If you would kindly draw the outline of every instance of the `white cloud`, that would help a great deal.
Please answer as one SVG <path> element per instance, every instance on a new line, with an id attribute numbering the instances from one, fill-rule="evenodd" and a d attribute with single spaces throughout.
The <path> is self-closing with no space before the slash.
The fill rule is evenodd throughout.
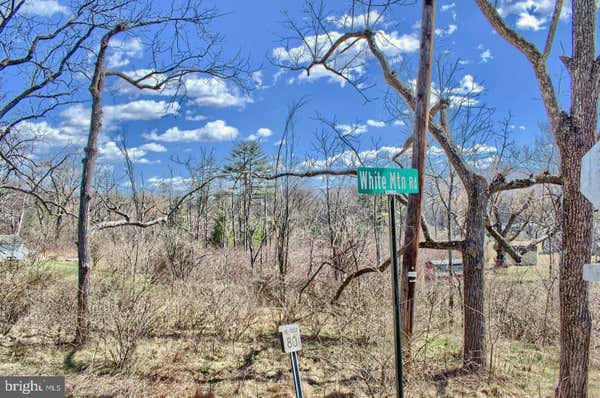
<path id="1" fill-rule="evenodd" d="M 368 126 L 380 128 L 386 126 L 386 124 L 384 121 L 380 121 L 371 119 L 368 119 L 366 123 Z"/>
<path id="2" fill-rule="evenodd" d="M 458 94 L 477 94 L 483 91 L 484 87 L 476 82 L 474 78 L 471 74 L 466 74 L 461 80 L 458 88 L 454 89 L 454 92 Z"/>
<path id="3" fill-rule="evenodd" d="M 185 120 L 190 121 L 202 121 L 207 119 L 207 117 L 203 115 L 199 114 L 197 114 L 194 112 L 190 110 L 187 110 L 185 114 Z"/>
<path id="4" fill-rule="evenodd" d="M 234 86 L 216 77 L 204 78 L 194 77 L 196 78 L 189 78 L 185 80 L 185 86 L 186 94 L 191 97 L 193 102 L 200 106 L 214 107 L 218 108 L 233 107 L 239 107 L 243 108 L 246 104 L 253 102 L 252 98 L 242 93 Z"/>
<path id="5" fill-rule="evenodd" d="M 113 39 L 110 43 L 110 48 L 107 60 L 108 66 L 111 68 L 116 68 L 130 64 L 130 58 L 140 57 L 143 52 L 143 46 L 141 41 L 138 37 L 133 37 L 128 40 Z"/>
<path id="6" fill-rule="evenodd" d="M 272 135 L 272 131 L 270 129 L 266 128 L 259 128 L 255 134 L 252 134 L 246 138 L 249 140 L 257 140 L 263 138 L 267 138 L 271 136 Z"/>
<path id="7" fill-rule="evenodd" d="M 311 68 L 310 72 L 302 71 L 298 76 L 299 81 L 315 82 L 321 79 L 325 78 L 328 82 L 335 83 L 339 83 L 342 88 L 346 85 L 347 81 L 344 77 L 338 75 L 330 72 L 321 64 L 317 64 Z M 351 72 L 347 75 L 357 77 L 363 73 L 364 73 L 364 68 L 356 66 L 358 67 L 353 68 Z M 292 78 L 288 83 L 291 84 L 295 82 L 296 80 Z"/>
<path id="8" fill-rule="evenodd" d="M 177 114 L 180 107 L 179 103 L 175 102 L 171 103 L 166 101 L 141 100 L 131 102 L 122 104 L 104 106 L 105 117 L 107 122 L 120 121 L 143 120 L 154 120 L 162 118 L 164 116 Z"/>
<path id="9" fill-rule="evenodd" d="M 202 77 L 198 75 L 188 75 L 179 82 L 174 82 L 165 85 L 163 89 L 158 91 L 148 89 L 140 90 L 121 80 L 117 81 L 115 88 L 122 94 L 139 95 L 172 96 L 185 93 L 191 102 L 201 106 L 221 108 L 230 107 L 237 107 L 242 108 L 249 103 L 253 103 L 253 99 L 249 96 L 241 91 L 237 86 L 217 77 Z M 165 80 L 165 76 L 160 74 L 154 74 L 141 81 L 142 84 L 155 85 Z M 149 74 L 152 70 L 146 69 L 124 72 L 128 75 L 134 78 L 140 79 Z"/>
<path id="10" fill-rule="evenodd" d="M 456 31 L 458 27 L 454 24 L 450 24 L 447 29 L 443 29 L 441 28 L 435 29 L 435 34 L 439 36 L 447 36 L 451 35 Z"/>
<path id="11" fill-rule="evenodd" d="M 193 181 L 189 178 L 178 176 L 168 177 L 164 178 L 158 177 L 152 177 L 147 180 L 150 187 L 154 189 L 166 189 L 171 188 L 177 191 L 182 191 L 188 189 L 191 185 Z"/>
<path id="12" fill-rule="evenodd" d="M 262 71 L 259 70 L 252 73 L 252 79 L 255 84 L 260 88 L 263 88 L 263 75 Z"/>
<path id="13" fill-rule="evenodd" d="M 490 50 L 489 49 L 485 49 L 480 55 L 481 61 L 482 63 L 486 63 L 494 58 Z"/>
<path id="14" fill-rule="evenodd" d="M 198 142 L 207 141 L 211 142 L 226 141 L 230 141 L 236 138 L 240 134 L 237 128 L 227 125 L 225 121 L 221 120 L 206 123 L 203 127 L 197 129 L 185 130 L 180 130 L 178 126 L 171 127 L 161 134 L 157 134 L 153 132 L 143 135 L 146 139 L 165 142 Z"/>
<path id="15" fill-rule="evenodd" d="M 456 4 L 453 2 L 454 3 L 446 4 L 441 6 L 441 11 L 444 12 L 449 10 L 455 8 Z"/>
<path id="16" fill-rule="evenodd" d="M 128 157 L 134 162 L 143 164 L 160 163 L 160 160 L 150 160 L 145 157 L 151 152 L 158 153 L 166 152 L 168 150 L 163 145 L 151 142 L 135 147 L 130 147 L 126 148 Z M 122 150 L 122 147 L 112 140 L 106 140 L 99 145 L 99 160 L 103 162 L 116 162 L 123 161 L 125 157 Z"/>
<path id="17" fill-rule="evenodd" d="M 490 145 L 484 144 L 475 144 L 471 146 L 464 149 L 463 152 L 470 155 L 477 154 L 484 154 L 497 153 L 498 149 L 495 147 Z"/>
<path id="18" fill-rule="evenodd" d="M 23 122 L 18 124 L 14 131 L 24 138 L 35 137 L 43 146 L 58 147 L 63 147 L 71 145 L 83 146 L 85 137 L 86 131 L 78 136 L 73 136 L 69 134 L 65 134 L 59 129 L 51 126 L 45 121 L 40 122 Z"/>
<path id="19" fill-rule="evenodd" d="M 359 28 L 363 29 L 366 27 L 371 27 L 377 22 L 383 22 L 383 17 L 377 10 L 373 10 L 368 13 L 361 14 L 352 16 L 353 15 L 345 14 L 339 17 L 331 16 L 327 17 L 326 21 L 334 25 L 339 28 Z"/>
<path id="20" fill-rule="evenodd" d="M 100 160 L 106 162 L 113 162 L 123 160 L 123 155 L 121 150 L 115 142 L 111 140 L 99 145 L 98 152 Z M 135 151 L 128 151 L 128 153 L 133 160 Z"/>
<path id="21" fill-rule="evenodd" d="M 300 164 L 300 168 L 313 169 L 319 169 L 338 165 L 348 167 L 357 167 L 361 165 L 359 160 L 354 151 L 348 150 L 325 159 L 308 159 Z M 402 147 L 388 146 L 384 146 L 378 149 L 368 150 L 359 152 L 360 160 L 366 163 L 377 161 L 391 161 L 392 157 L 401 151 Z"/>
<path id="22" fill-rule="evenodd" d="M 394 126 L 404 126 L 407 124 L 402 120 L 398 120 L 400 119 L 396 120 L 393 123 Z"/>
<path id="23" fill-rule="evenodd" d="M 419 50 L 420 42 L 416 34 L 403 34 L 401 35 L 395 31 L 388 33 L 380 30 L 376 33 L 375 38 L 376 43 L 385 54 L 392 57 L 397 56 L 403 53 L 411 53 Z"/>
<path id="24" fill-rule="evenodd" d="M 180 106 L 177 102 L 173 102 L 148 100 L 138 100 L 132 102 L 114 105 L 105 105 L 103 108 L 103 129 L 107 131 L 113 131 L 118 127 L 118 123 L 125 121 L 148 120 L 156 120 L 168 115 L 174 115 L 178 113 Z M 63 132 L 72 135 L 87 135 L 90 125 L 90 109 L 80 104 L 76 104 L 67 108 L 61 112 L 62 121 L 60 128 Z"/>
<path id="25" fill-rule="evenodd" d="M 365 133 L 368 130 L 367 125 L 358 123 L 355 123 L 351 124 L 338 124 L 335 126 L 342 134 L 347 135 L 357 135 Z"/>
<path id="26" fill-rule="evenodd" d="M 25 2 L 20 11 L 25 14 L 38 16 L 49 17 L 57 13 L 68 15 L 70 13 L 69 9 L 65 6 L 61 5 L 58 1 L 54 0 L 30 0 Z"/>
<path id="27" fill-rule="evenodd" d="M 459 83 L 458 87 L 452 88 L 448 97 L 450 101 L 450 105 L 455 107 L 462 106 L 471 106 L 476 105 L 478 101 L 475 95 L 483 92 L 484 87 L 475 81 L 474 77 L 470 74 L 466 74 Z M 439 95 L 439 91 L 438 93 L 435 95 Z"/>
<path id="28" fill-rule="evenodd" d="M 499 3 L 498 11 L 501 16 L 505 17 L 509 15 L 520 15 L 524 13 L 544 18 L 549 19 L 553 12 L 555 4 L 555 0 L 501 0 Z M 564 2 L 560 18 L 564 20 L 568 19 L 572 12 L 570 2 Z"/>
<path id="29" fill-rule="evenodd" d="M 297 81 L 314 81 L 324 78 L 333 83 L 338 83 L 343 87 L 348 79 L 357 79 L 366 72 L 365 66 L 372 57 L 365 40 L 357 40 L 351 48 L 341 47 L 331 56 L 328 65 L 332 69 L 344 74 L 343 77 L 329 71 L 321 64 L 315 65 L 308 75 L 305 70 L 299 74 L 298 79 L 292 78 L 288 80 L 288 85 Z M 341 37 L 343 33 L 332 31 L 325 34 L 307 36 L 304 43 L 296 47 L 287 48 L 279 47 L 272 50 L 273 58 L 283 65 L 294 66 L 307 66 L 313 61 L 313 57 L 320 58 L 324 56 L 334 41 Z M 401 34 L 396 31 L 390 32 L 379 30 L 375 33 L 375 40 L 380 49 L 389 57 L 393 58 L 405 53 L 411 53 L 417 51 L 419 47 L 419 38 L 414 34 Z"/>
<path id="30" fill-rule="evenodd" d="M 543 25 L 546 21 L 546 18 L 539 18 L 534 15 L 530 14 L 527 12 L 523 12 L 519 14 L 517 22 L 517 27 L 524 30 L 530 30 L 537 31 L 545 28 Z"/>
<path id="31" fill-rule="evenodd" d="M 272 131 L 268 128 L 259 128 L 257 131 L 257 135 L 260 137 L 264 138 L 268 137 L 272 135 Z"/>
<path id="32" fill-rule="evenodd" d="M 55 147 L 64 148 L 74 148 L 81 149 L 86 145 L 89 128 L 88 113 L 82 113 L 82 117 L 78 118 L 76 116 L 77 107 L 65 110 L 67 115 L 72 114 L 70 118 L 66 120 L 64 124 L 57 127 L 52 127 L 45 121 L 35 123 L 29 122 L 20 123 L 16 128 L 16 132 L 23 138 L 32 137 L 36 137 L 36 149 L 43 152 Z M 99 156 L 99 160 L 105 162 L 123 161 L 123 154 L 117 143 L 111 139 L 108 135 L 101 135 L 98 145 Z M 139 163 L 152 163 L 144 157 L 151 152 L 165 152 L 168 150 L 163 145 L 153 142 L 149 142 L 137 147 L 133 147 L 127 148 L 128 155 L 133 160 Z"/>
<path id="33" fill-rule="evenodd" d="M 160 144 L 154 142 L 150 142 L 140 146 L 139 149 L 150 152 L 167 152 L 167 148 Z"/>
<path id="34" fill-rule="evenodd" d="M 428 155 L 433 156 L 440 156 L 445 155 L 445 153 L 443 149 L 437 146 L 433 145 L 432 145 L 428 147 L 427 153 Z"/>
<path id="35" fill-rule="evenodd" d="M 432 103 L 436 103 L 442 95 L 450 101 L 450 107 L 467 106 L 472 106 L 478 103 L 477 95 L 483 92 L 484 88 L 481 84 L 477 83 L 472 75 L 466 73 L 456 87 L 445 88 L 443 92 L 432 82 L 431 101 Z M 413 91 L 416 86 L 416 79 L 413 79 L 408 82 Z"/>

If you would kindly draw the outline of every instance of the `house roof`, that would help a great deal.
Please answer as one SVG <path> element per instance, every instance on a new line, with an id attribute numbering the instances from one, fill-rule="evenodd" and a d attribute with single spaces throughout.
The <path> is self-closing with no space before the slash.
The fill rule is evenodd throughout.
<path id="1" fill-rule="evenodd" d="M 24 245 L 25 243 L 23 239 L 19 236 L 14 234 L 10 235 L 0 235 L 0 245 Z"/>

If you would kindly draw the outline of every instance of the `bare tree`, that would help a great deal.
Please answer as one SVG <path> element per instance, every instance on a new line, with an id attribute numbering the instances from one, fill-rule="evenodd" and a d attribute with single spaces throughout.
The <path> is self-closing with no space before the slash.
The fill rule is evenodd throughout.
<path id="1" fill-rule="evenodd" d="M 55 16 L 51 19 L 36 14 L 31 2 L 24 0 L 6 0 L 0 2 L 0 76 L 11 81 L 10 88 L 6 88 L 0 98 L 0 142 L 6 138 L 19 124 L 40 118 L 62 105 L 73 102 L 73 94 L 77 88 L 71 72 L 81 61 L 81 56 L 85 54 L 84 47 L 98 27 L 93 21 L 95 12 L 105 9 L 96 1 L 84 0 L 75 2 L 69 15 Z M 4 161 L 10 163 L 10 157 L 3 150 L 0 155 Z M 10 77 L 19 76 L 16 80 Z"/>
<path id="2" fill-rule="evenodd" d="M 498 173 L 489 183 L 484 175 L 473 168 L 453 140 L 448 113 L 450 105 L 449 93 L 441 93 L 439 101 L 429 109 L 429 130 L 441 146 L 464 186 L 468 199 L 464 240 L 459 241 L 443 242 L 435 242 L 426 234 L 426 241 L 419 246 L 447 250 L 459 250 L 463 253 L 464 273 L 464 305 L 465 311 L 463 365 L 466 370 L 480 370 L 486 367 L 484 296 L 484 246 L 486 229 L 485 218 L 490 195 L 496 192 L 527 187 L 540 183 L 561 184 L 560 177 L 547 173 L 543 173 L 513 180 L 507 180 L 505 173 Z M 334 37 L 325 30 L 324 14 L 322 8 L 309 1 L 307 7 L 312 18 L 309 33 L 290 21 L 290 25 L 304 46 L 298 57 L 278 60 L 280 66 L 293 70 L 304 70 L 308 75 L 313 68 L 322 67 L 359 89 L 365 84 L 356 80 L 356 68 L 365 60 L 359 56 L 366 52 L 374 57 L 388 86 L 400 96 L 412 112 L 416 111 L 417 99 L 409 84 L 401 80 L 399 75 L 392 67 L 381 46 L 382 41 L 381 32 L 372 30 L 377 20 L 372 23 L 367 19 L 363 24 L 349 24 L 349 32 Z M 364 3 L 369 10 L 380 6 L 380 16 L 394 3 L 375 4 L 369 1 Z M 325 169 L 312 174 L 327 174 Z M 436 113 L 440 113 L 439 121 L 434 120 Z"/>
<path id="3" fill-rule="evenodd" d="M 572 0 L 572 56 L 560 56 L 571 78 L 570 110 L 562 108 L 547 66 L 563 6 L 563 0 L 557 0 L 543 49 L 538 48 L 506 23 L 496 10 L 495 3 L 487 0 L 476 0 L 477 5 L 498 34 L 524 55 L 531 65 L 542 97 L 549 123 L 560 153 L 560 169 L 563 179 L 562 253 L 561 257 L 559 290 L 561 315 L 561 333 L 560 370 L 555 392 L 557 397 L 586 397 L 587 393 L 591 320 L 588 305 L 588 287 L 582 276 L 582 266 L 590 259 L 593 233 L 593 219 L 592 206 L 580 193 L 581 158 L 593 145 L 596 140 L 600 86 L 600 61 L 596 57 L 597 2 L 593 0 Z"/>
<path id="4" fill-rule="evenodd" d="M 194 2 L 174 3 L 166 10 L 147 2 L 115 1 L 106 13 L 96 13 L 95 17 L 101 34 L 95 58 L 94 70 L 89 89 L 92 101 L 89 135 L 85 151 L 81 184 L 78 223 L 78 251 L 79 267 L 78 290 L 78 305 L 76 341 L 79 345 L 85 343 L 89 334 L 88 302 L 90 279 L 90 204 L 92 197 L 92 186 L 98 151 L 98 143 L 102 127 L 102 97 L 107 77 L 114 77 L 122 80 L 140 90 L 161 90 L 167 88 L 179 88 L 183 83 L 183 78 L 191 73 L 206 74 L 226 79 L 238 79 L 242 71 L 238 61 L 222 61 L 217 48 L 219 37 L 209 33 L 207 25 L 218 14 L 213 10 L 205 10 Z M 152 61 L 150 71 L 140 76 L 129 75 L 120 71 L 108 70 L 107 65 L 107 53 L 111 39 L 123 33 L 136 31 L 154 32 Z M 125 216 L 126 222 L 117 223 L 145 227 L 156 224 L 157 220 L 149 222 L 132 221 Z M 171 32 L 169 39 L 171 45 L 165 46 L 163 41 L 165 32 Z"/>

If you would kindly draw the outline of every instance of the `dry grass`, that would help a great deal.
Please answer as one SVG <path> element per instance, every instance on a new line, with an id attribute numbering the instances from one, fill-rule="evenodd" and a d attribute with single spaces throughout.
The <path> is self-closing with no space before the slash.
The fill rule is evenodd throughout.
<path id="1" fill-rule="evenodd" d="M 71 397 L 192 397 L 197 391 L 212 392 L 217 397 L 293 397 L 293 389 L 288 357 L 280 351 L 277 327 L 282 322 L 295 321 L 300 322 L 304 348 L 300 355 L 301 374 L 306 397 L 323 397 L 334 392 L 347 393 L 347 397 L 392 397 L 394 392 L 389 274 L 373 274 L 350 286 L 337 307 L 327 304 L 336 284 L 328 273 L 318 276 L 298 300 L 298 291 L 306 279 L 306 271 L 300 268 L 288 276 L 286 286 L 279 285 L 274 274 L 249 270 L 243 263 L 243 255 L 208 250 L 199 255 L 187 253 L 190 270 L 169 271 L 169 267 L 153 267 L 161 261 L 154 249 L 141 247 L 134 259 L 121 253 L 102 263 L 94 270 L 94 329 L 92 341 L 76 352 L 67 342 L 72 338 L 75 268 L 73 264 L 60 262 L 32 266 L 18 274 L 3 268 L 3 282 L 15 279 L 28 284 L 31 294 L 25 296 L 28 309 L 12 319 L 10 330 L 0 341 L 0 374 L 65 374 Z M 517 268 L 487 273 L 488 348 L 490 352 L 489 371 L 481 375 L 460 374 L 462 327 L 459 295 L 455 300 L 451 324 L 448 306 L 448 280 L 419 284 L 412 358 L 405 385 L 406 397 L 551 397 L 558 367 L 556 286 L 547 270 L 540 269 Z M 591 353 L 590 396 L 600 396 L 600 326 L 595 322 Z M 594 286 L 590 294 L 594 319 L 600 319 L 600 286 Z M 13 296 L 2 299 L 3 310 L 18 299 Z"/>

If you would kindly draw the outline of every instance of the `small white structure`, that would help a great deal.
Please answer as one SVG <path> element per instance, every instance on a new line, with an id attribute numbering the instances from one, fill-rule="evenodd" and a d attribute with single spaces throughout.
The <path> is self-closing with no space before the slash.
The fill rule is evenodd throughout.
<path id="1" fill-rule="evenodd" d="M 15 260 L 19 261 L 23 260 L 27 257 L 28 253 L 25 243 L 21 237 L 17 235 L 0 235 L 0 261 Z"/>
<path id="2" fill-rule="evenodd" d="M 592 204 L 596 209 L 600 209 L 600 140 L 583 156 L 581 163 L 580 188 L 581 192 Z"/>

